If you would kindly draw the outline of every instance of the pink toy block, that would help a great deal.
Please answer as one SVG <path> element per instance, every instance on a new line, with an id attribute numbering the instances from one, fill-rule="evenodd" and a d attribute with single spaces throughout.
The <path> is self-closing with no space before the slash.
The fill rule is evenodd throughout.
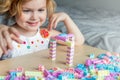
<path id="1" fill-rule="evenodd" d="M 49 50 L 50 56 L 49 57 L 53 60 L 57 59 L 56 58 L 56 46 L 57 42 L 56 44 L 57 40 L 59 40 L 64 41 L 67 45 L 67 51 L 66 49 L 67 55 L 65 56 L 67 56 L 66 60 L 66 64 L 70 66 L 74 65 L 73 64 L 74 50 L 74 35 L 72 34 L 66 34 L 62 33 L 64 34 L 60 34 L 56 36 L 52 37 L 51 36 L 50 45 L 50 52 Z"/>

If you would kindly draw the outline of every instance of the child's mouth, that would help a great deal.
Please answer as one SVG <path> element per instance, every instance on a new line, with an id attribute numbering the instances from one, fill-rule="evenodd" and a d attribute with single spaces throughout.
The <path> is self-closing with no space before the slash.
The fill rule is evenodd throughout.
<path id="1" fill-rule="evenodd" d="M 33 26 L 33 27 L 38 25 L 39 22 L 28 22 L 27 21 L 28 25 Z"/>

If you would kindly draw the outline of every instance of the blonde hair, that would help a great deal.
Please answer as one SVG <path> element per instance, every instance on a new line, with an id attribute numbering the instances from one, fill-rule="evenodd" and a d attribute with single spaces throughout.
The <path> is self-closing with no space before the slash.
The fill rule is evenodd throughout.
<path id="1" fill-rule="evenodd" d="M 29 1 L 32 1 L 30 0 L 0 0 L 0 13 L 3 13 L 8 12 L 10 17 L 12 17 L 16 15 L 16 14 L 21 15 L 22 7 L 22 5 Z M 56 6 L 56 4 L 54 0 L 46 0 L 46 2 L 48 17 L 49 17 L 54 13 Z"/>

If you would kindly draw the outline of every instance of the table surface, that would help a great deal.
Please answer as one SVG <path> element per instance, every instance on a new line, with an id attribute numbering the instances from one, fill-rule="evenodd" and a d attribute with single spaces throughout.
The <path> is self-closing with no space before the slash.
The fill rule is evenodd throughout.
<path id="1" fill-rule="evenodd" d="M 49 54 L 49 49 L 40 51 L 35 53 L 30 54 L 18 57 L 5 60 L 0 61 L 0 75 L 6 75 L 9 70 L 16 69 L 18 67 L 23 67 L 25 71 L 26 70 L 33 70 L 33 71 L 35 70 L 36 71 L 40 63 L 41 64 L 45 66 L 45 68 L 49 69 L 55 67 L 66 68 L 70 67 L 65 64 L 66 60 L 66 53 L 67 47 L 65 46 L 57 46 L 57 50 L 55 51 L 57 51 L 56 55 L 57 53 L 56 57 L 57 57 L 55 61 L 53 61 L 48 58 Z M 101 53 L 105 53 L 107 51 L 103 50 L 89 46 L 85 45 L 83 45 L 79 47 L 75 47 L 75 51 L 73 65 L 72 67 L 76 66 L 77 64 L 84 63 L 87 58 L 89 58 L 89 54 L 94 53 L 95 55 L 96 56 Z"/>

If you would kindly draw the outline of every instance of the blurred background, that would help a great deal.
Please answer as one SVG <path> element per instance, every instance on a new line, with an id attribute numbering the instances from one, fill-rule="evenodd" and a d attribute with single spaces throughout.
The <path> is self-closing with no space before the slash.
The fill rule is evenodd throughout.
<path id="1" fill-rule="evenodd" d="M 102 49 L 107 50 L 111 52 L 115 52 L 120 53 L 120 0 L 56 0 L 58 6 L 56 10 L 57 12 L 62 11 L 68 13 L 73 20 L 78 26 L 80 30 L 83 34 L 85 38 L 85 44 Z M 59 23 L 57 29 L 61 31 L 62 32 L 66 32 L 65 28 L 63 23 Z"/>
<path id="2" fill-rule="evenodd" d="M 113 10 L 118 10 L 119 12 L 120 8 L 120 0 L 56 0 L 57 4 L 60 5 L 64 6 L 64 5 L 73 7 L 74 8 L 83 8 L 88 7 L 95 8 L 99 8 Z"/>

